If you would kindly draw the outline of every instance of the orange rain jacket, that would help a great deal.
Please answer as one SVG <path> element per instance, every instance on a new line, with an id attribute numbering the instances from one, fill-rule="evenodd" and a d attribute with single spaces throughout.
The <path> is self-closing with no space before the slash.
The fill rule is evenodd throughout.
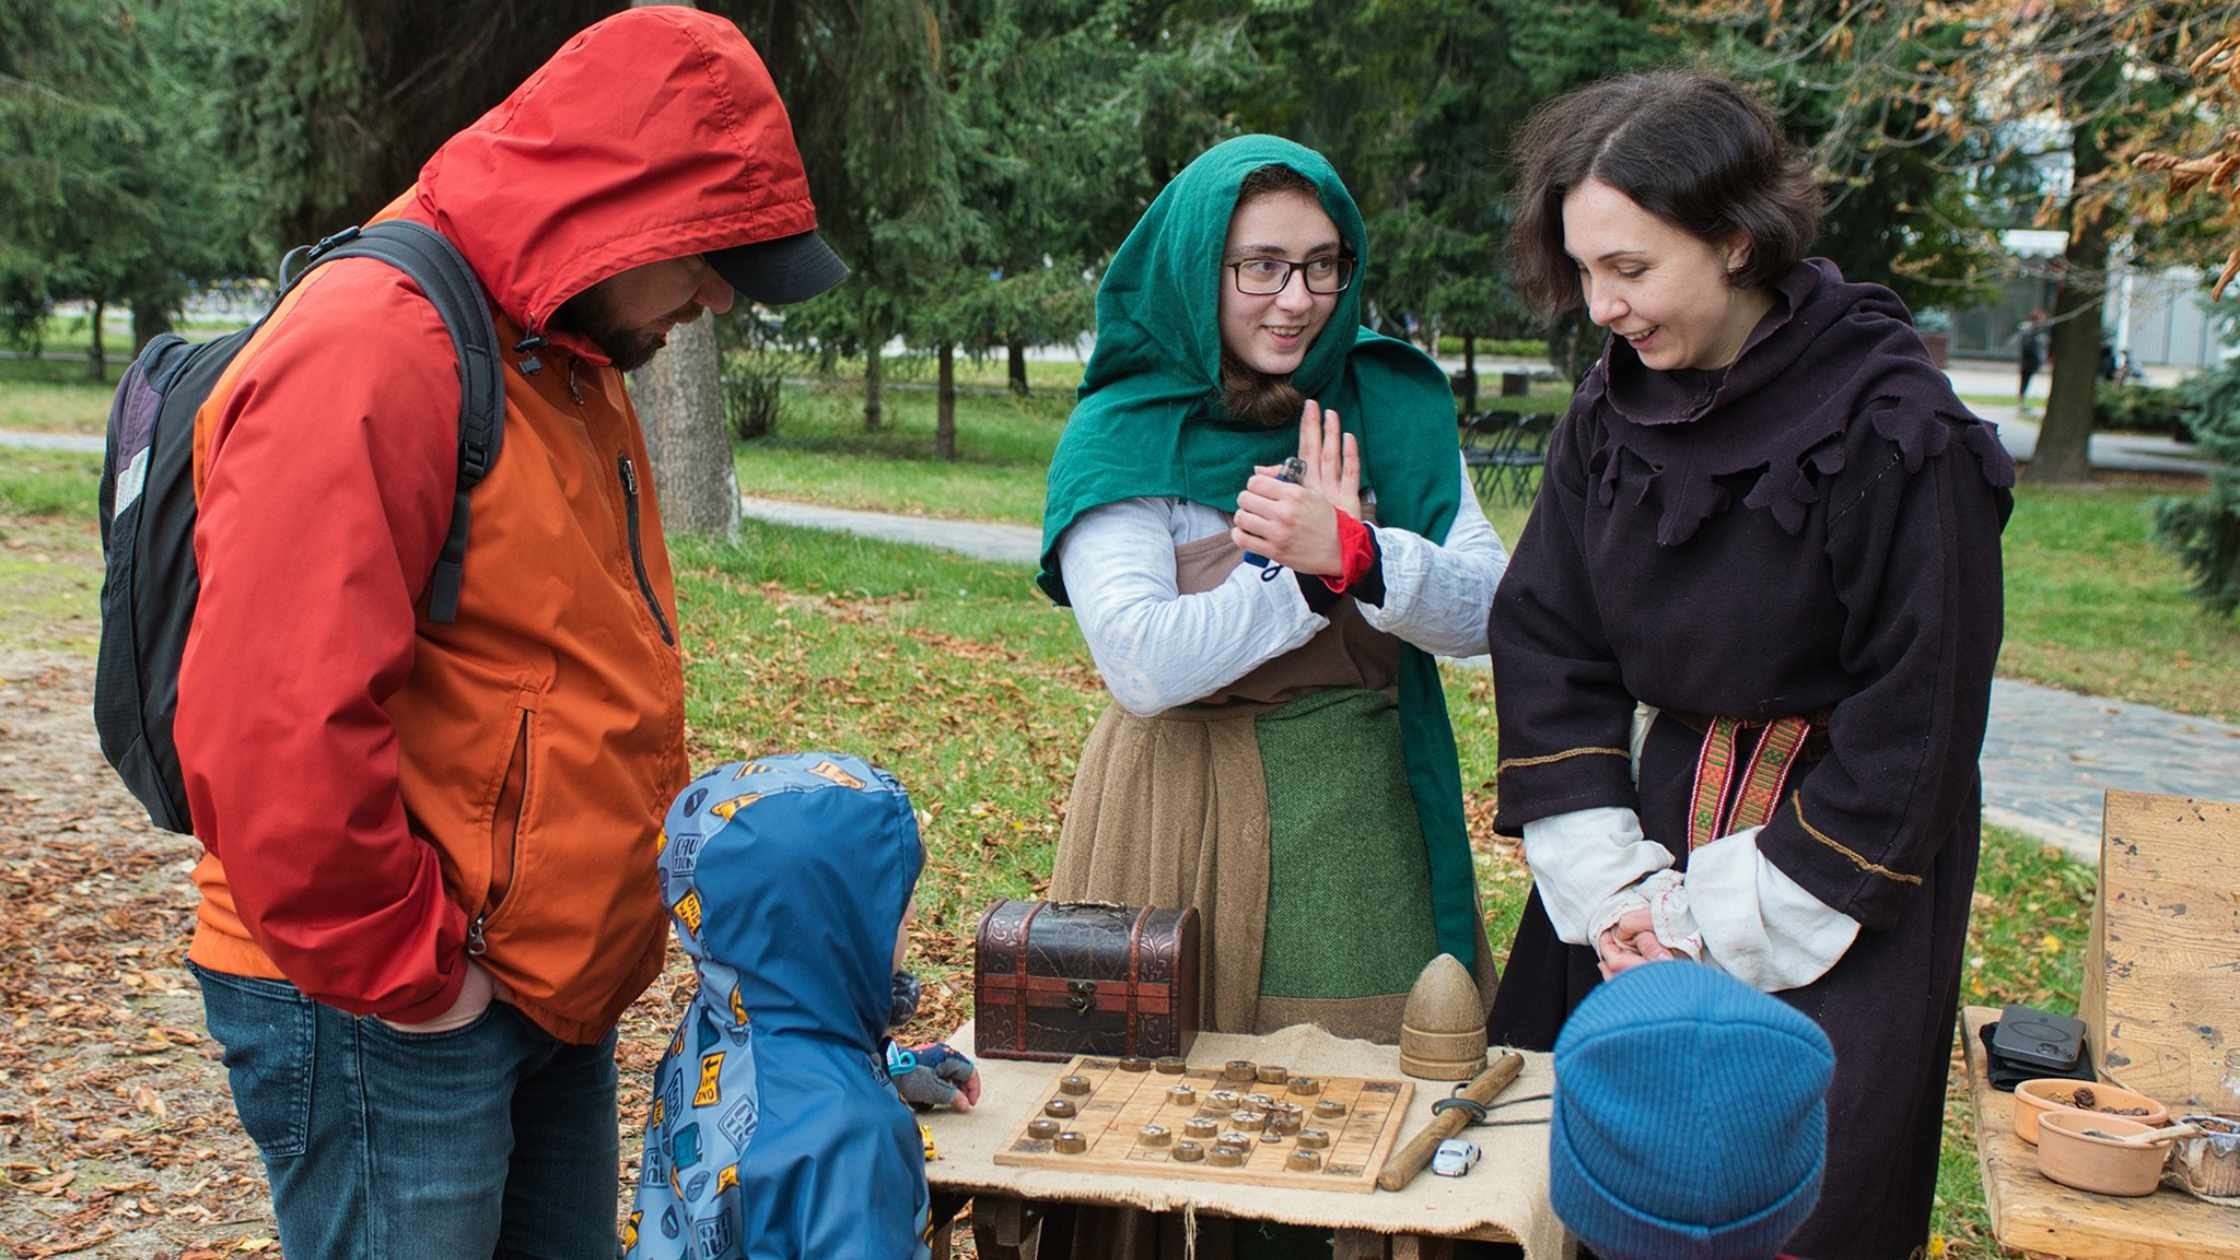
<path id="1" fill-rule="evenodd" d="M 507 354 L 502 454 L 474 494 L 461 609 L 454 625 L 426 621 L 426 590 L 449 522 L 456 475 L 459 388 L 452 346 L 434 309 L 402 274 L 375 260 L 344 259 L 315 271 L 237 358 L 196 418 L 200 602 L 184 657 L 175 733 L 193 816 L 207 852 L 193 875 L 203 897 L 189 958 L 212 970 L 286 980 L 333 1007 L 408 1023 L 434 1017 L 455 1001 L 472 951 L 533 1021 L 566 1042 L 596 1042 L 659 971 L 667 932 L 653 867 L 659 818 L 688 777 L 673 588 L 642 436 L 619 372 L 589 343 L 547 329 L 556 307 L 593 284 L 637 265 L 809 231 L 816 217 L 787 116 L 762 61 L 730 22 L 685 8 L 648 6 L 611 17 L 576 36 L 511 96 L 433 154 L 414 188 L 384 211 L 433 226 L 461 249 L 491 295 L 502 350 L 536 332 L 552 344 Z"/>

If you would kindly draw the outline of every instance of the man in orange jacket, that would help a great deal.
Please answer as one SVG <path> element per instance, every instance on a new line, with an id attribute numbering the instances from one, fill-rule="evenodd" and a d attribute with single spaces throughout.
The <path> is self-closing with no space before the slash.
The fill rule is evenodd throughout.
<path id="1" fill-rule="evenodd" d="M 503 452 L 474 494 L 464 583 L 454 622 L 429 621 L 426 590 L 452 514 L 460 382 L 450 340 L 434 308 L 401 273 L 373 259 L 341 259 L 313 272 L 235 360 L 196 418 L 200 599 L 182 665 L 175 739 L 204 856 L 194 875 L 203 897 L 190 956 L 244 1125 L 263 1156 L 290 1256 L 614 1256 L 617 1171 L 615 1021 L 660 970 L 667 931 L 654 872 L 658 820 L 688 775 L 672 578 L 641 434 L 621 374 L 650 358 L 670 328 L 747 298 L 776 304 L 814 296 L 846 275 L 822 240 L 788 119 L 763 63 L 732 24 L 684 7 L 644 7 L 581 32 L 505 101 L 436 151 L 413 188 L 381 213 L 430 225 L 460 249 L 488 292 L 506 359 Z"/>

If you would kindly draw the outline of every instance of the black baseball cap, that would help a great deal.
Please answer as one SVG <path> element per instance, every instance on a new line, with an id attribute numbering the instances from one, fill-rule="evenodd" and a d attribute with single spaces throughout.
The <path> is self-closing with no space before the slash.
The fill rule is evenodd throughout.
<path id="1" fill-rule="evenodd" d="M 768 304 L 787 304 L 802 301 L 826 292 L 846 278 L 850 269 L 814 230 L 704 254 L 705 259 L 722 278 L 747 299 Z"/>

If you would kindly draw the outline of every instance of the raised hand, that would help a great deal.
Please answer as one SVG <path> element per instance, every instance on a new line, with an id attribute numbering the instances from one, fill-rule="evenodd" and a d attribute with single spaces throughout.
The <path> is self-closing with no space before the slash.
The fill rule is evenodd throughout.
<path id="1" fill-rule="evenodd" d="M 1360 461 L 1356 437 L 1343 432 L 1339 414 L 1334 411 L 1324 411 L 1316 401 L 1308 400 L 1301 418 L 1298 456 L 1308 469 L 1302 483 L 1314 489 L 1335 508 L 1359 519 L 1362 515 L 1360 495 Z"/>

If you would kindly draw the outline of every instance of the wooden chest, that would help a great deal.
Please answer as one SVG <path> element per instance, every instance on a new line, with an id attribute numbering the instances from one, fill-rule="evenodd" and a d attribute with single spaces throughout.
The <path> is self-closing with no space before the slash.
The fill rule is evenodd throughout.
<path id="1" fill-rule="evenodd" d="M 1200 1028 L 1199 917 L 1194 909 L 1004 900 L 984 912 L 977 931 L 975 971 L 976 1051 L 997 1058 L 1061 1061 L 1080 1055 L 1155 1057 L 1186 1055 Z"/>

